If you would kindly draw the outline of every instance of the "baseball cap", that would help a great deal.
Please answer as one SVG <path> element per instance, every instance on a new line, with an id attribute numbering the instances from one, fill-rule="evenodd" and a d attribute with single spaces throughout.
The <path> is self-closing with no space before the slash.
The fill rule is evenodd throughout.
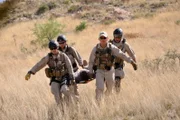
<path id="1" fill-rule="evenodd" d="M 108 37 L 108 35 L 105 31 L 101 31 L 99 34 L 99 38 L 103 36 L 104 37 Z"/>

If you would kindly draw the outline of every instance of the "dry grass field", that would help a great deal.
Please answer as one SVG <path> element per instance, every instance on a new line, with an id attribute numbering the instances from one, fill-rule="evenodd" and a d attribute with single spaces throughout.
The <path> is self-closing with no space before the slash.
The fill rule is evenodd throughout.
<path id="1" fill-rule="evenodd" d="M 74 47 L 78 50 L 84 59 L 88 59 L 93 46 L 97 44 L 98 33 L 103 30 L 108 32 L 110 38 L 112 38 L 112 32 L 115 28 L 120 27 L 124 30 L 125 36 L 136 53 L 139 66 L 138 70 L 134 71 L 131 65 L 126 64 L 125 70 L 126 76 L 123 80 L 122 85 L 122 92 L 118 95 L 114 94 L 105 98 L 100 107 L 97 106 L 95 99 L 95 81 L 89 83 L 84 85 L 79 85 L 80 97 L 80 109 L 78 110 L 75 105 L 66 106 L 63 111 L 55 103 L 53 96 L 50 91 L 49 83 L 49 79 L 45 77 L 44 71 L 43 69 L 34 76 L 33 75 L 29 81 L 24 81 L 24 77 L 28 70 L 38 61 L 50 51 L 47 49 L 38 49 L 35 53 L 27 54 L 23 52 L 23 48 L 30 50 L 34 47 L 30 45 L 30 41 L 36 39 L 32 32 L 35 23 L 39 23 L 46 20 L 39 20 L 27 22 L 23 22 L 10 25 L 4 28 L 0 29 L 0 86 L 0 120 L 180 120 L 180 93 L 179 95 L 180 88 L 180 61 L 177 57 L 171 66 L 165 70 L 155 70 L 147 68 L 143 63 L 144 59 L 150 61 L 157 58 L 162 57 L 170 50 L 175 50 L 180 54 L 180 23 L 176 22 L 180 20 L 180 10 L 175 10 L 177 11 L 165 12 L 148 19 L 144 18 L 128 21 L 120 21 L 107 26 L 98 24 L 90 26 L 82 32 L 76 33 L 72 31 L 80 22 L 80 20 L 74 19 L 72 21 L 71 17 L 57 18 L 58 21 L 66 25 L 64 31 L 70 43 L 75 43 Z M 170 59 L 171 63 L 174 60 Z M 164 63 L 160 66 L 163 67 Z"/>

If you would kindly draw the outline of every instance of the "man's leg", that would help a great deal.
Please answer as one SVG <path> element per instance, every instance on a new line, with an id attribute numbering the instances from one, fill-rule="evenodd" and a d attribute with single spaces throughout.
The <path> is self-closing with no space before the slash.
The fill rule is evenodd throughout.
<path id="1" fill-rule="evenodd" d="M 59 104 L 62 102 L 62 97 L 60 91 L 60 84 L 55 82 L 52 82 L 51 85 L 51 91 L 54 96 L 56 103 Z"/>
<path id="2" fill-rule="evenodd" d="M 121 85 L 121 81 L 124 77 L 124 72 L 122 68 L 117 68 L 119 69 L 115 69 L 115 91 L 118 93 L 120 93 Z"/>
<path id="3" fill-rule="evenodd" d="M 62 85 L 60 91 L 60 92 L 64 94 L 65 102 L 69 103 L 69 102 L 71 99 L 71 95 L 69 87 L 66 85 Z"/>
<path id="4" fill-rule="evenodd" d="M 96 93 L 96 100 L 100 101 L 101 100 L 103 96 L 104 86 L 104 77 L 105 79 L 104 75 L 104 71 L 102 70 L 97 70 L 96 77 L 96 91 L 95 89 Z"/>
<path id="5" fill-rule="evenodd" d="M 114 85 L 114 69 L 111 70 L 106 72 L 105 75 L 105 79 L 107 90 L 106 91 L 106 95 L 112 94 L 112 92 Z"/>

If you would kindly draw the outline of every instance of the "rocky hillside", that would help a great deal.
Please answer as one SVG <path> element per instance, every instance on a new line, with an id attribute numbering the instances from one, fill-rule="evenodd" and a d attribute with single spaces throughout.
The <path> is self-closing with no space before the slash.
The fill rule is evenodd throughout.
<path id="1" fill-rule="evenodd" d="M 46 18 L 48 19 L 53 17 L 54 18 L 65 16 L 71 16 L 73 20 L 75 18 L 76 18 L 80 19 L 94 23 L 110 24 L 116 21 L 123 20 L 127 20 L 134 19 L 142 17 L 151 17 L 155 15 L 160 12 L 168 11 L 172 11 L 178 9 L 180 6 L 180 2 L 177 1 L 179 0 L 8 0 L 5 2 L 0 4 L 0 23 L 1 27 L 7 25 L 7 24 L 22 21 L 28 21 L 33 19 Z"/>

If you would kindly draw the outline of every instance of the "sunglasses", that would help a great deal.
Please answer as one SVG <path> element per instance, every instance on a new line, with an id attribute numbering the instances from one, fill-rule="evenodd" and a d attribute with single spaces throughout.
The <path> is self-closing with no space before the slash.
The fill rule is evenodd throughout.
<path id="1" fill-rule="evenodd" d="M 50 48 L 50 50 L 56 50 L 57 48 L 58 47 L 54 47 Z"/>
<path id="2" fill-rule="evenodd" d="M 65 42 L 59 42 L 59 44 L 63 44 L 67 42 Z"/>
<path id="3" fill-rule="evenodd" d="M 113 38 L 121 39 L 121 37 L 115 37 Z"/>
<path id="4" fill-rule="evenodd" d="M 106 37 L 100 37 L 101 40 L 108 38 Z"/>

